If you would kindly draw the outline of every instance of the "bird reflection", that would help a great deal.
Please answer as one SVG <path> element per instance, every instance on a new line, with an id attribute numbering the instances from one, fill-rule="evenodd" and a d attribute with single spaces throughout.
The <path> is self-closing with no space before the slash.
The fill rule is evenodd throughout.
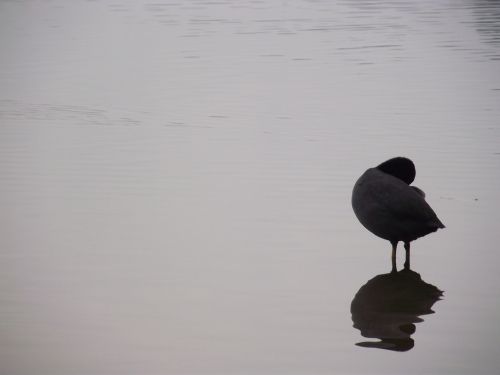
<path id="1" fill-rule="evenodd" d="M 423 281 L 418 273 L 406 268 L 398 272 L 394 271 L 390 273 L 378 275 L 370 280 L 359 289 L 351 304 L 351 312 L 354 327 L 360 330 L 363 337 L 380 339 L 380 341 L 368 341 L 355 344 L 362 347 L 378 348 L 395 351 L 407 351 L 412 349 L 415 341 L 410 337 L 416 330 L 415 323 L 424 321 L 418 316 L 435 313 L 431 308 L 435 302 L 441 299 L 443 292 L 436 287 Z"/>

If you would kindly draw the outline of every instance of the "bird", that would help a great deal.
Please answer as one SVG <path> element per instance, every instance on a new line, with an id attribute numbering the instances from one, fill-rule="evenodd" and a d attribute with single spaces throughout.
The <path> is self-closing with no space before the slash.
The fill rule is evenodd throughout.
<path id="1" fill-rule="evenodd" d="M 396 272 L 396 254 L 398 242 L 403 241 L 406 255 L 404 266 L 406 270 L 410 268 L 410 242 L 445 227 L 425 199 L 425 193 L 417 187 L 409 185 L 415 180 L 416 172 L 414 163 L 406 157 L 394 157 L 364 172 L 355 183 L 352 193 L 352 207 L 356 216 L 363 226 L 378 237 L 390 241 L 392 248 L 392 270 Z"/>

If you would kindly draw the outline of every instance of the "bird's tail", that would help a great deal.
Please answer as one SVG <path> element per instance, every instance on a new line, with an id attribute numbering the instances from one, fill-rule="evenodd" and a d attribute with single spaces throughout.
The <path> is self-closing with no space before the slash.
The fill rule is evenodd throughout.
<path id="1" fill-rule="evenodd" d="M 441 229 L 446 228 L 444 224 L 443 224 L 438 218 L 437 221 L 436 225 L 438 229 Z"/>

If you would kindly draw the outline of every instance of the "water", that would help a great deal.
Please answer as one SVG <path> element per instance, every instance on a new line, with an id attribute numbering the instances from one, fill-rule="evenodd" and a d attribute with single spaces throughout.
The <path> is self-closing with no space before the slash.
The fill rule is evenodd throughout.
<path id="1" fill-rule="evenodd" d="M 0 374 L 106 374 L 402 374 L 497 374 L 500 368 L 498 312 L 500 308 L 498 229 L 500 218 L 500 3 L 496 1 L 238 1 L 104 1 L 0 1 Z M 390 270 L 390 244 L 372 235 L 357 222 L 350 206 L 351 187 L 364 170 L 398 154 L 412 158 L 417 166 L 416 182 L 447 228 L 412 243 L 412 267 L 417 290 L 423 281 L 445 292 L 442 298 L 425 299 L 426 307 L 400 315 L 380 318 L 369 335 L 350 308 L 359 290 Z M 405 330 L 403 352 L 358 346 L 385 334 L 383 323 L 403 320 Z"/>

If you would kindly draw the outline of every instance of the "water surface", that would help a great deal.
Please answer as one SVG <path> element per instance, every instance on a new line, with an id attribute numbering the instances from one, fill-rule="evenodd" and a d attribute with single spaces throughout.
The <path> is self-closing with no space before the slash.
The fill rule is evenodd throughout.
<path id="1" fill-rule="evenodd" d="M 0 1 L 0 373 L 13 375 L 162 374 L 472 374 L 495 374 L 500 369 L 498 312 L 500 308 L 499 240 L 500 204 L 500 4 L 495 1 L 202 1 L 141 2 L 121 0 L 113 1 Z M 390 244 L 373 236 L 358 223 L 350 207 L 351 187 L 364 170 L 398 154 L 412 158 L 417 166 L 416 182 L 447 228 L 413 243 L 412 267 L 423 281 L 445 292 L 415 323 L 405 352 L 355 345 L 378 339 L 362 337 L 350 308 L 359 290 L 371 280 L 390 271 Z"/>

